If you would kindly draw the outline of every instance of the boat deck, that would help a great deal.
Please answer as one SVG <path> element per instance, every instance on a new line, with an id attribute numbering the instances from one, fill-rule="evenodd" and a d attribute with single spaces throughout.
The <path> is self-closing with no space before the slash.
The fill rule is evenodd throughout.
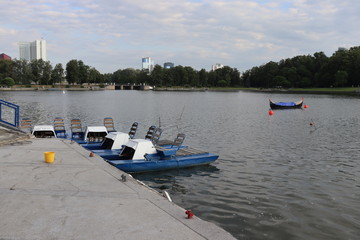
<path id="1" fill-rule="evenodd" d="M 184 149 L 179 149 L 176 154 L 176 156 L 184 156 L 191 155 L 204 154 L 209 153 L 205 151 L 192 148 L 182 148 Z"/>
<path id="2" fill-rule="evenodd" d="M 175 142 L 172 140 L 173 141 L 169 140 L 159 140 L 158 144 L 156 144 L 160 146 L 167 145 L 171 145 Z"/>

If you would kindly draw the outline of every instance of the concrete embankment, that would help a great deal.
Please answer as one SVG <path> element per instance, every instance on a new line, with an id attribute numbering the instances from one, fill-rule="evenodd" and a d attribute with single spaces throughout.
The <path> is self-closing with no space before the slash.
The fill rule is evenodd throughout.
<path id="1" fill-rule="evenodd" d="M 68 140 L 52 139 L 36 139 L 30 138 L 26 135 L 20 136 L 10 130 L 0 127 L 1 144 L 0 152 L 0 239 L 235 239 L 230 234 L 214 224 L 202 220 L 196 217 L 187 220 L 184 209 L 169 201 L 157 192 L 140 183 L 128 175 L 108 164 L 98 156 L 90 157 L 88 152 L 79 145 Z M 44 161 L 44 154 L 47 150 L 55 152 L 55 162 L 50 164 Z"/>

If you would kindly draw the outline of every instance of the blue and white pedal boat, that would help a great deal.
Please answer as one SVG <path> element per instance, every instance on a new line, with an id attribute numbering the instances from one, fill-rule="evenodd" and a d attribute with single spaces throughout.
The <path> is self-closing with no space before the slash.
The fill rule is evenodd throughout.
<path id="1" fill-rule="evenodd" d="M 190 167 L 209 164 L 215 161 L 219 156 L 215 154 L 187 147 L 180 148 L 180 146 L 168 146 L 167 148 L 161 147 L 156 147 L 151 141 L 143 139 L 130 139 L 125 145 L 117 159 L 106 160 L 111 164 L 123 171 L 130 173 L 146 172 L 153 171 L 159 171 L 173 169 Z"/>
<path id="2" fill-rule="evenodd" d="M 106 135 L 105 139 L 102 143 L 96 144 L 82 144 L 83 147 L 89 150 L 105 159 L 110 158 L 110 159 L 115 157 L 119 155 L 123 147 L 130 139 L 130 138 L 129 134 L 121 132 L 111 132 Z"/>
<path id="3" fill-rule="evenodd" d="M 37 138 L 57 138 L 54 128 L 52 125 L 35 125 L 32 130 L 31 133 L 33 135 Z"/>
<path id="4" fill-rule="evenodd" d="M 82 146 L 88 150 L 95 151 L 100 150 L 102 150 L 98 152 L 105 152 L 109 150 L 119 150 L 118 153 L 122 147 L 130 138 L 134 138 L 137 130 L 138 124 L 139 123 L 135 122 L 132 125 L 128 134 L 122 132 L 114 131 L 110 131 L 107 127 L 108 133 L 102 142 L 81 144 Z"/>
<path id="5" fill-rule="evenodd" d="M 80 135 L 84 137 L 72 137 L 72 140 L 80 144 L 99 144 L 103 142 L 105 137 L 108 133 L 108 132 L 105 126 L 87 126 L 85 129 L 84 134 L 82 134 Z"/>

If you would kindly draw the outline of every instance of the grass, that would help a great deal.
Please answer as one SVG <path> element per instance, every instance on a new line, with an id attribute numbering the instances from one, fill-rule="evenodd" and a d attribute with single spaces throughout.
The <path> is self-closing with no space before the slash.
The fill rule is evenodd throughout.
<path id="1" fill-rule="evenodd" d="M 346 88 L 299 88 L 289 89 L 292 91 L 306 91 L 323 92 L 353 92 L 360 89 L 360 88 L 357 88 L 350 87 Z"/>

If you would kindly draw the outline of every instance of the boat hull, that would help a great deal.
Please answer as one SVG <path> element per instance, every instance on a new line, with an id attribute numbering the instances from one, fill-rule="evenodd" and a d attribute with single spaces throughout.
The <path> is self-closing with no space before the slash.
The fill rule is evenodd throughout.
<path id="1" fill-rule="evenodd" d="M 144 159 L 138 160 L 108 160 L 108 162 L 116 167 L 121 170 L 130 173 L 135 173 L 156 171 L 160 171 L 174 169 L 192 167 L 202 165 L 206 165 L 211 163 L 215 161 L 219 156 L 214 154 L 208 153 L 204 153 L 204 154 L 185 156 L 178 157 L 178 156 L 167 159 L 158 159 L 148 160 Z"/>
<path id="2" fill-rule="evenodd" d="M 273 102 L 270 100 L 269 99 L 270 103 L 270 108 L 273 109 L 298 109 L 302 108 L 303 102 L 303 100 L 296 102 L 281 102 L 275 103 L 277 102 Z"/>

